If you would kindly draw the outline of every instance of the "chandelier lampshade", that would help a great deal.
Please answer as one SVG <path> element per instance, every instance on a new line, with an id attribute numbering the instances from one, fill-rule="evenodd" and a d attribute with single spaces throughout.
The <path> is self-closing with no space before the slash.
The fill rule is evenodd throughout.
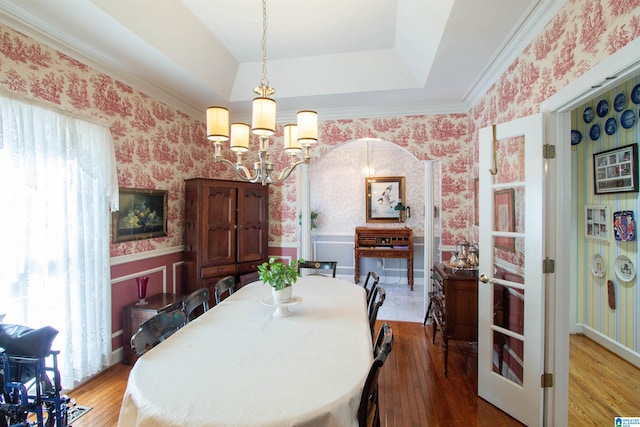
<path id="1" fill-rule="evenodd" d="M 249 147 L 250 133 L 250 129 L 248 125 L 244 123 L 231 123 L 230 140 L 230 149 L 237 153 L 244 153 L 248 151 Z"/>
<path id="2" fill-rule="evenodd" d="M 318 117 L 317 112 L 309 110 L 302 110 L 297 113 L 298 141 L 302 144 L 312 144 L 317 143 L 318 137 Z"/>
<path id="3" fill-rule="evenodd" d="M 276 114 L 276 101 L 267 97 L 258 97 L 253 99 L 252 110 L 252 133 L 261 136 L 271 136 L 275 134 Z"/>
<path id="4" fill-rule="evenodd" d="M 302 146 L 298 139 L 297 130 L 297 125 L 293 124 L 289 124 L 284 126 L 284 150 L 289 153 L 296 153 L 302 151 Z"/>
<path id="5" fill-rule="evenodd" d="M 216 106 L 211 106 L 206 111 L 207 133 L 207 139 L 215 141 L 227 141 L 229 138 L 229 112 L 227 108 Z"/>

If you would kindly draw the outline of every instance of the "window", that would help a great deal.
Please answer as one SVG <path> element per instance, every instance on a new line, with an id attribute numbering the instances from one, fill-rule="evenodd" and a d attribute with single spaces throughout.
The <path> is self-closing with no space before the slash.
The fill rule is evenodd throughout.
<path id="1" fill-rule="evenodd" d="M 107 128 L 24 103 L 0 97 L 0 197 L 3 207 L 0 211 L 0 222 L 3 226 L 3 236 L 0 246 L 0 313 L 6 313 L 5 323 L 20 324 L 35 328 L 50 325 L 60 331 L 52 346 L 61 352 L 59 358 L 63 387 L 70 388 L 76 382 L 96 373 L 108 364 L 111 352 L 111 295 L 109 249 L 109 208 L 117 208 L 118 194 L 115 158 L 110 132 Z"/>

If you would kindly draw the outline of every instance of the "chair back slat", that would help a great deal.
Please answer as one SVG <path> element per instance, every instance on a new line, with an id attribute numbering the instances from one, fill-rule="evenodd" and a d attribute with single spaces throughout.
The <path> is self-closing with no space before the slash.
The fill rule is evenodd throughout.
<path id="1" fill-rule="evenodd" d="M 387 358 L 393 347 L 393 329 L 385 322 L 378 333 L 379 347 L 376 353 L 376 349 L 374 346 L 375 357 L 364 385 L 358 410 L 357 418 L 360 427 L 371 426 L 380 426 L 380 420 L 378 394 L 378 380 L 380 372 Z"/>
<path id="2" fill-rule="evenodd" d="M 312 261 L 306 260 L 306 261 L 298 263 L 298 273 L 300 273 L 301 269 L 326 270 L 332 270 L 332 277 L 336 278 L 337 261 Z M 311 274 L 320 275 L 325 275 L 317 272 Z"/>
<path id="3" fill-rule="evenodd" d="M 363 286 L 366 292 L 367 300 L 367 306 L 369 306 L 371 298 L 372 297 L 374 288 L 378 285 L 380 278 L 377 272 L 371 271 L 367 275 L 367 276 Z"/>
<path id="4" fill-rule="evenodd" d="M 183 302 L 184 311 L 186 316 L 187 322 L 194 319 L 199 315 L 209 310 L 209 298 L 210 296 L 209 289 L 205 287 L 206 288 L 201 288 L 193 292 L 186 297 Z M 199 312 L 195 312 L 198 307 L 202 307 L 202 310 Z"/>
<path id="5" fill-rule="evenodd" d="M 216 304 L 218 304 L 227 297 L 233 294 L 235 287 L 235 280 L 233 276 L 228 276 L 222 279 L 221 279 L 216 283 L 215 288 L 214 294 L 215 296 Z"/>
<path id="6" fill-rule="evenodd" d="M 381 286 L 379 285 L 374 288 L 373 295 L 369 304 L 368 311 L 370 324 L 370 328 L 372 339 L 374 338 L 374 328 L 378 313 L 379 309 L 383 304 L 386 297 L 386 290 Z"/>
<path id="7" fill-rule="evenodd" d="M 175 310 L 170 312 L 162 312 L 155 315 L 151 318 L 141 324 L 138 330 L 131 338 L 131 347 L 135 354 L 142 355 L 170 336 L 183 326 L 186 322 L 186 316 L 184 310 Z"/>

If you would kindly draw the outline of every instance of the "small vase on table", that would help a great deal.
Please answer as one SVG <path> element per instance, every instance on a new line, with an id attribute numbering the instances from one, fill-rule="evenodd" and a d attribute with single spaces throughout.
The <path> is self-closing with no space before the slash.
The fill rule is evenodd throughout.
<path id="1" fill-rule="evenodd" d="M 145 276 L 141 277 L 136 278 L 138 292 L 138 296 L 139 300 L 136 304 L 137 305 L 145 305 L 147 304 L 146 297 L 146 293 L 148 281 L 149 277 Z"/>

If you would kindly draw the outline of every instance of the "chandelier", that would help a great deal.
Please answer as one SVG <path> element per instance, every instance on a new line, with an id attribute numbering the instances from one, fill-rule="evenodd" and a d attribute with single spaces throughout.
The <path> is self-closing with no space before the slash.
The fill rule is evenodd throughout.
<path id="1" fill-rule="evenodd" d="M 263 185 L 286 180 L 297 166 L 310 161 L 310 146 L 317 142 L 317 112 L 308 110 L 302 110 L 297 113 L 297 123 L 284 125 L 284 150 L 290 157 L 290 164 L 279 173 L 274 171 L 274 165 L 270 158 L 270 137 L 275 134 L 276 112 L 276 101 L 270 97 L 276 90 L 270 86 L 266 74 L 267 65 L 266 52 L 267 19 L 266 0 L 262 1 L 263 18 L 262 39 L 262 77 L 257 87 L 252 90 L 259 96 L 252 100 L 252 127 L 244 123 L 232 123 L 229 127 L 229 111 L 226 107 L 214 106 L 209 107 L 206 112 L 207 130 L 207 138 L 214 143 L 214 161 L 222 163 L 234 168 L 238 177 L 242 180 L 254 183 L 259 181 Z M 258 157 L 259 161 L 255 162 L 252 171 L 242 163 L 242 155 L 249 151 L 249 142 L 251 133 L 257 136 L 259 142 L 258 151 Z M 236 153 L 236 163 L 222 157 L 221 150 L 224 141 L 229 141 L 231 151 Z M 297 159 L 302 153 L 302 160 Z"/>

